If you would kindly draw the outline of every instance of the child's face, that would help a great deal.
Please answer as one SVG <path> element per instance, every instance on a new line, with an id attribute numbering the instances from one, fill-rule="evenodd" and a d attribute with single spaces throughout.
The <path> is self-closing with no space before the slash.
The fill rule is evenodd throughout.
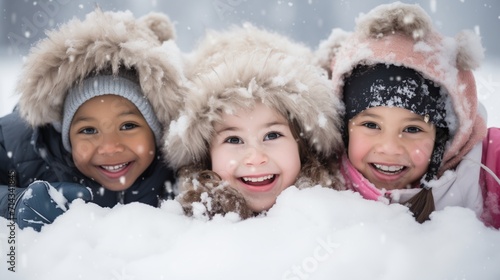
<path id="1" fill-rule="evenodd" d="M 222 122 L 215 125 L 215 134 L 210 145 L 210 150 L 212 170 L 217 173 L 234 188 L 242 194 L 250 208 L 256 212 L 267 210 L 274 204 L 277 197 L 284 189 L 294 184 L 301 168 L 298 145 L 291 132 L 288 121 L 276 111 L 260 103 L 252 110 L 239 110 L 234 114 L 222 114 Z"/>
<path id="2" fill-rule="evenodd" d="M 138 109 L 128 100 L 122 97 L 114 95 L 105 95 L 90 99 L 79 108 L 74 116 L 70 128 L 70 140 L 72 147 L 72 155 L 76 166 L 83 174 L 99 183 L 109 190 L 118 191 L 124 190 L 130 187 L 152 162 L 155 156 L 155 145 L 154 134 Z"/>
<path id="3" fill-rule="evenodd" d="M 354 167 L 366 178 L 378 188 L 388 190 L 405 188 L 409 185 L 419 181 L 422 176 L 426 173 L 433 149 L 436 132 L 435 127 L 430 123 L 426 123 L 423 117 L 401 108 L 375 107 L 362 112 L 349 121 L 348 128 L 349 133 L 348 156 Z"/>

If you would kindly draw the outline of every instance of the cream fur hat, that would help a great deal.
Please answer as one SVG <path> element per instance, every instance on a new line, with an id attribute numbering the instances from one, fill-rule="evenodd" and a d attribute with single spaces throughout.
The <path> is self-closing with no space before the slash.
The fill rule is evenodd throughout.
<path id="1" fill-rule="evenodd" d="M 129 11 L 121 12 L 105 12 L 98 9 L 86 15 L 84 20 L 74 19 L 47 33 L 47 37 L 39 42 L 31 50 L 23 67 L 16 91 L 20 94 L 19 105 L 21 115 L 31 126 L 39 126 L 52 123 L 56 129 L 60 129 L 64 112 L 64 102 L 71 88 L 78 88 L 90 74 L 111 69 L 111 73 L 116 76 L 123 69 L 134 69 L 138 76 L 140 90 L 149 103 L 162 126 L 167 128 L 170 120 L 177 118 L 183 97 L 187 91 L 180 51 L 172 40 L 175 36 L 173 26 L 167 16 L 159 13 L 151 13 L 137 19 Z"/>
<path id="2" fill-rule="evenodd" d="M 462 157 L 484 138 L 486 131 L 485 122 L 478 112 L 478 102 L 475 82 L 472 70 L 479 66 L 480 62 L 484 55 L 479 36 L 470 31 L 463 31 L 454 38 L 443 37 L 433 28 L 431 19 L 420 6 L 396 2 L 391 4 L 380 5 L 368 13 L 357 18 L 355 31 L 351 33 L 342 32 L 335 29 L 329 39 L 321 44 L 317 53 L 322 56 L 316 59 L 323 63 L 323 67 L 331 71 L 335 94 L 341 99 L 345 79 L 357 65 L 373 65 L 382 63 L 390 65 L 401 66 L 413 69 L 438 85 L 443 93 L 447 97 L 446 118 L 450 135 L 450 139 L 446 145 L 439 173 L 454 167 L 461 161 Z"/>
<path id="3" fill-rule="evenodd" d="M 172 122 L 169 131 L 165 136 L 165 145 L 164 150 L 172 167 L 178 168 L 184 165 L 202 163 L 209 159 L 208 145 L 214 132 L 213 123 L 219 121 L 221 112 L 230 113 L 239 108 L 250 108 L 259 102 L 275 109 L 289 119 L 294 119 L 300 127 L 300 134 L 308 145 L 319 155 L 329 157 L 340 152 L 343 145 L 340 131 L 343 108 L 338 98 L 332 94 L 332 86 L 323 70 L 312 64 L 312 54 L 309 49 L 280 35 L 257 28 L 246 23 L 243 27 L 237 27 L 225 32 L 209 32 L 192 56 L 189 71 L 195 89 L 186 99 L 184 109 L 177 120 Z"/>

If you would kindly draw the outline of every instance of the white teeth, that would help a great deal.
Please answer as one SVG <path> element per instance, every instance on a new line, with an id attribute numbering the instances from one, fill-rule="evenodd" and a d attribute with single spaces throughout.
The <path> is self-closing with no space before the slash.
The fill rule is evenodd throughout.
<path id="1" fill-rule="evenodd" d="M 374 164 L 375 167 L 380 170 L 386 172 L 391 172 L 393 173 L 398 172 L 404 169 L 404 166 L 389 166 L 377 164 Z"/>
<path id="2" fill-rule="evenodd" d="M 117 171 L 121 169 L 127 165 L 127 163 L 125 163 L 123 164 L 111 166 L 106 166 L 102 165 L 101 167 L 104 169 L 106 169 L 108 171 L 113 172 Z"/>
<path id="3" fill-rule="evenodd" d="M 243 180 L 249 182 L 247 181 L 254 182 L 260 182 L 270 179 L 274 177 L 274 175 L 266 175 L 268 176 L 258 177 L 243 177 Z"/>

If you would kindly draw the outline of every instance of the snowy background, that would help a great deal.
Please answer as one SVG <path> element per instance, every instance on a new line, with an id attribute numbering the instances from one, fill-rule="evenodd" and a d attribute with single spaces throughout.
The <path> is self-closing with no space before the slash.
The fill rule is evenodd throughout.
<path id="1" fill-rule="evenodd" d="M 468 209 L 450 208 L 432 214 L 432 220 L 421 225 L 415 222 L 405 207 L 398 205 L 389 206 L 361 199 L 357 194 L 316 188 L 300 191 L 292 187 L 286 190 L 266 216 L 241 221 L 230 215 L 209 221 L 184 217 L 178 204 L 170 200 L 159 209 L 140 204 L 120 205 L 110 209 L 75 201 L 69 211 L 39 233 L 29 230 L 15 230 L 15 274 L 7 270 L 10 250 L 8 221 L 0 217 L 0 279 L 97 279 L 120 280 L 157 279 L 490 279 L 500 280 L 500 231 L 484 227 Z M 321 40 L 326 39 L 334 26 L 351 31 L 354 26 L 354 17 L 385 1 L 246 1 L 242 0 L 178 1 L 100 1 L 64 0 L 14 1 L 0 0 L 1 23 L 0 28 L 0 117 L 10 112 L 17 100 L 13 93 L 22 62 L 31 44 L 43 36 L 43 30 L 57 26 L 75 16 L 81 18 L 98 4 L 105 10 L 132 10 L 137 17 L 152 11 L 166 12 L 176 25 L 178 46 L 189 53 L 206 28 L 226 28 L 231 24 L 246 21 L 283 33 L 315 49 Z M 488 126 L 500 126 L 500 51 L 498 45 L 500 22 L 500 3 L 496 1 L 449 0 L 443 1 L 419 1 L 446 36 L 453 36 L 463 29 L 472 29 L 481 35 L 486 49 L 486 58 L 481 68 L 476 71 L 479 98 L 488 110 Z"/>

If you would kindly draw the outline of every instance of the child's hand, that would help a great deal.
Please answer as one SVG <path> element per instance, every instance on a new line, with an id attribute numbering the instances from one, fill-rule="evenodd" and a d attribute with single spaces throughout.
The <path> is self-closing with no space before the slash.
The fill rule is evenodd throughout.
<path id="1" fill-rule="evenodd" d="M 35 181 L 26 188 L 16 205 L 16 221 L 20 228 L 31 227 L 40 232 L 41 227 L 46 224 L 50 224 L 60 215 L 67 211 L 70 203 L 75 199 L 80 198 L 87 202 L 92 200 L 92 192 L 87 188 L 75 183 L 55 183 L 51 184 L 44 181 Z"/>
<path id="2" fill-rule="evenodd" d="M 254 216 L 253 211 L 248 207 L 244 198 L 241 194 L 229 186 L 227 185 L 220 185 L 216 187 L 198 186 L 181 193 L 177 198 L 183 208 L 185 213 L 190 216 L 205 216 L 211 219 L 217 214 L 225 215 L 230 212 L 233 212 L 239 215 L 242 220 Z"/>

